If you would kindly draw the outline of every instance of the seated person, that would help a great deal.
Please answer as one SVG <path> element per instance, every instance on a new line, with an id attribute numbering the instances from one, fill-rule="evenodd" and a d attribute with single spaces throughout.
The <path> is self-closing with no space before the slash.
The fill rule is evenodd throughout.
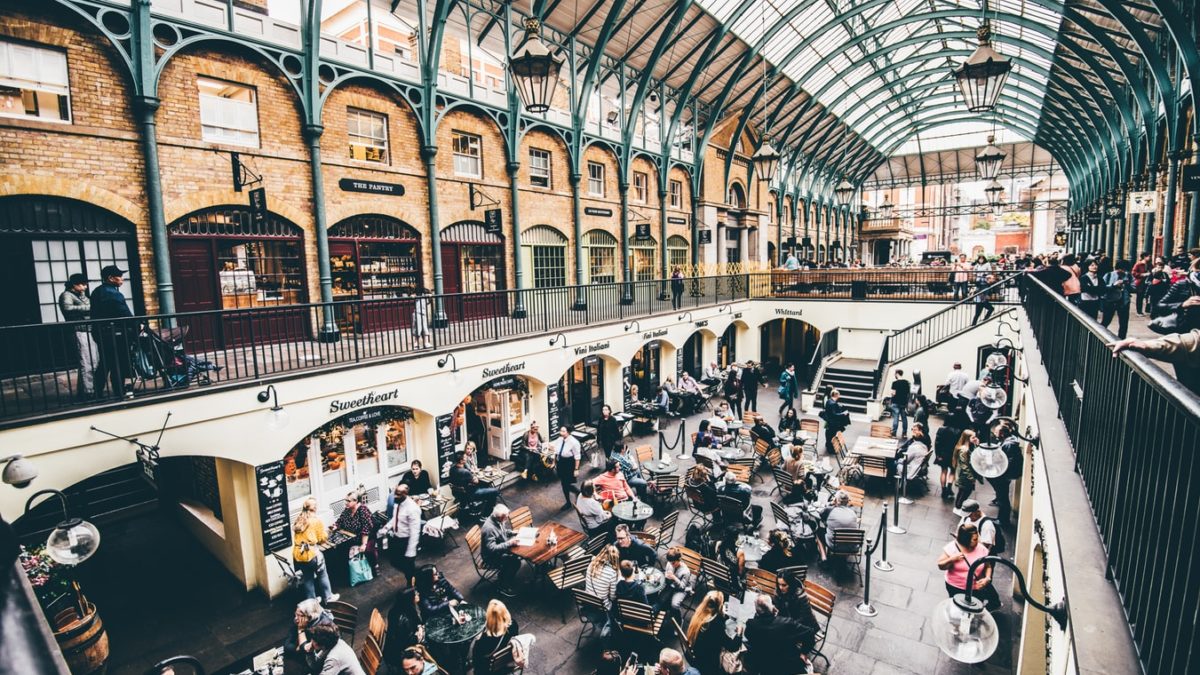
<path id="1" fill-rule="evenodd" d="M 309 662 L 313 667 L 313 672 L 323 675 L 365 675 L 352 646 L 341 638 L 340 631 L 336 625 L 320 625 L 313 628 L 312 636 L 315 647 L 310 654 Z"/>
<path id="2" fill-rule="evenodd" d="M 732 418 L 732 412 L 729 405 L 729 402 L 725 400 L 720 400 L 716 405 L 714 411 L 714 416 L 721 420 L 722 424 L 727 419 Z"/>
<path id="3" fill-rule="evenodd" d="M 788 407 L 785 411 L 783 416 L 780 420 L 778 427 L 779 437 L 793 438 L 800 428 L 800 421 L 794 407 Z"/>
<path id="4" fill-rule="evenodd" d="M 711 429 L 710 420 L 702 420 L 699 424 L 696 437 L 693 443 L 693 453 L 700 448 L 709 448 L 718 446 L 719 442 L 715 439 Z"/>
<path id="5" fill-rule="evenodd" d="M 600 499 L 618 502 L 633 499 L 635 493 L 620 470 L 617 460 L 608 459 L 605 472 L 593 480 L 594 488 Z"/>
<path id="6" fill-rule="evenodd" d="M 623 446 L 619 452 L 613 454 L 613 458 L 617 463 L 628 484 L 633 488 L 641 499 L 645 500 L 648 489 L 648 483 L 639 470 L 635 450 L 627 446 Z"/>
<path id="7" fill-rule="evenodd" d="M 410 470 L 401 476 L 400 483 L 407 485 L 409 488 L 409 493 L 414 496 L 422 495 L 431 492 L 433 488 L 431 480 L 428 471 L 424 470 L 420 460 L 413 460 L 410 465 Z M 391 512 L 393 497 L 389 497 L 388 508 L 389 516 Z"/>
<path id="8" fill-rule="evenodd" d="M 743 520 L 757 528 L 761 523 L 763 510 L 762 506 L 751 503 L 752 489 L 748 484 L 733 479 L 727 475 L 720 493 L 721 495 L 734 498 L 740 503 L 743 509 Z"/>
<path id="9" fill-rule="evenodd" d="M 410 647 L 423 641 L 425 629 L 420 615 L 415 588 L 409 587 L 400 590 L 392 607 L 387 614 L 387 631 L 383 648 L 383 660 L 389 667 L 389 673 L 394 669 L 400 669 L 405 651 Z"/>
<path id="10" fill-rule="evenodd" d="M 670 609 L 677 618 L 682 618 L 681 608 L 686 597 L 692 593 L 695 582 L 695 576 L 682 560 L 682 553 L 678 547 L 671 547 L 666 554 L 665 578 L 666 585 L 660 595 L 657 610 Z"/>
<path id="11" fill-rule="evenodd" d="M 615 529 L 616 545 L 620 559 L 624 561 L 631 561 L 642 567 L 653 566 L 657 560 L 657 556 L 653 548 L 632 536 L 628 526 L 620 523 Z"/>
<path id="12" fill-rule="evenodd" d="M 859 522 L 857 514 L 850 506 L 850 494 L 838 489 L 830 500 L 830 504 L 819 513 L 825 529 L 824 538 L 825 543 L 830 551 L 838 551 L 833 542 L 833 533 L 840 529 L 855 529 L 859 527 Z"/>
<path id="13" fill-rule="evenodd" d="M 489 486 L 483 485 L 465 465 L 465 453 L 459 452 L 454 455 L 453 464 L 449 472 L 449 481 L 451 485 L 461 491 L 469 499 L 481 502 L 484 506 L 485 510 L 489 512 L 495 504 L 499 497 L 499 489 Z"/>
<path id="14" fill-rule="evenodd" d="M 682 654 L 674 649 L 668 648 L 663 648 L 660 652 L 659 659 L 654 671 L 659 675 L 700 675 L 700 672 L 695 668 L 690 666 L 686 663 Z"/>
<path id="15" fill-rule="evenodd" d="M 478 453 L 476 443 L 473 441 L 469 440 L 465 443 L 463 452 L 465 457 L 465 466 L 473 472 L 481 468 L 480 458 Z"/>
<path id="16" fill-rule="evenodd" d="M 805 654 L 813 643 L 813 636 L 794 620 L 779 616 L 771 596 L 761 593 L 755 600 L 755 616 L 747 622 L 744 637 L 747 644 L 747 657 L 752 671 L 765 675 L 788 675 L 799 672 L 805 672 L 807 662 Z M 806 643 L 810 645 L 807 650 L 802 645 Z"/>
<path id="17" fill-rule="evenodd" d="M 537 474 L 544 466 L 541 453 L 546 440 L 541 433 L 537 421 L 532 421 L 524 439 L 523 450 L 523 459 L 521 475 L 522 479 L 528 479 L 531 471 Z"/>
<path id="18" fill-rule="evenodd" d="M 670 409 L 670 394 L 665 384 L 658 388 L 653 404 L 658 414 L 666 414 Z"/>
<path id="19" fill-rule="evenodd" d="M 427 620 L 441 613 L 455 614 L 455 608 L 464 601 L 461 593 L 447 580 L 443 577 L 434 565 L 426 565 L 418 570 L 416 586 L 419 597 L 420 614 Z"/>
<path id="20" fill-rule="evenodd" d="M 311 598 L 300 602 L 296 607 L 294 618 L 294 629 L 289 631 L 287 636 L 284 640 L 284 649 L 285 655 L 305 656 L 311 652 L 314 646 L 312 642 L 312 629 L 321 624 L 334 625 L 334 619 L 331 613 L 322 607 L 320 600 Z"/>
<path id="21" fill-rule="evenodd" d="M 610 534 L 617 523 L 610 512 L 604 509 L 600 501 L 595 498 L 595 486 L 593 480 L 586 480 L 581 487 L 581 493 L 576 502 L 576 507 L 579 513 L 581 522 L 590 537 L 601 532 Z"/>
<path id="22" fill-rule="evenodd" d="M 743 580 L 745 576 L 746 566 L 745 554 L 740 549 L 738 541 L 740 534 L 735 528 L 727 528 L 713 546 L 713 558 L 724 564 L 730 572 L 733 589 L 741 593 Z"/>
<path id="23" fill-rule="evenodd" d="M 435 675 L 440 672 L 438 665 L 431 660 L 426 649 L 421 644 L 403 650 L 398 670 L 394 671 L 389 667 L 388 674 L 396 672 L 400 675 Z"/>
<path id="24" fill-rule="evenodd" d="M 793 544 L 789 535 L 782 530 L 772 530 L 768 536 L 769 549 L 763 555 L 758 564 L 759 569 L 774 572 L 783 567 L 788 567 L 796 564 L 796 558 L 793 553 Z"/>
<path id="25" fill-rule="evenodd" d="M 642 581 L 635 579 L 636 568 L 632 560 L 621 560 L 619 567 L 620 578 L 616 584 L 615 595 L 615 600 L 630 600 L 645 604 L 649 603 Z"/>
<path id="26" fill-rule="evenodd" d="M 503 602 L 492 599 L 487 606 L 485 616 L 485 627 L 483 633 L 477 638 L 472 647 L 472 662 L 475 675 L 487 675 L 505 673 L 510 671 L 492 671 L 491 666 L 491 656 L 512 642 L 519 632 L 518 625 Z"/>
<path id="27" fill-rule="evenodd" d="M 921 470 L 924 459 L 930 454 L 929 438 L 922 423 L 914 423 L 911 428 L 909 437 L 898 445 L 896 458 L 888 461 L 888 467 L 890 475 L 896 475 L 898 467 L 902 464 L 906 467 L 906 479 L 910 481 L 916 479 Z"/>
<path id="28" fill-rule="evenodd" d="M 483 522 L 481 535 L 483 564 L 488 568 L 499 570 L 499 592 L 507 597 L 513 596 L 512 582 L 520 566 L 520 559 L 511 553 L 510 549 L 517 544 L 517 537 L 508 520 L 509 508 L 502 504 L 497 504 L 493 509 L 491 515 Z"/>
<path id="29" fill-rule="evenodd" d="M 681 375 L 677 393 L 682 399 L 682 408 L 681 412 L 684 414 L 692 414 L 699 406 L 702 392 L 698 383 L 685 371 Z"/>
<path id="30" fill-rule="evenodd" d="M 716 362 L 712 361 L 704 369 L 702 375 L 701 382 L 706 385 L 714 385 L 721 381 L 721 372 Z"/>
<path id="31" fill-rule="evenodd" d="M 770 447 L 774 447 L 777 445 L 776 438 L 776 431 L 766 422 L 764 417 L 760 415 L 756 415 L 754 424 L 751 429 L 752 436 L 756 438 L 761 438 L 767 441 Z"/>
<path id="32" fill-rule="evenodd" d="M 802 580 L 791 574 L 777 575 L 776 582 L 775 604 L 780 615 L 795 620 L 814 635 L 819 631 L 819 624 L 813 612 L 808 595 Z M 805 652 L 812 650 L 810 646 Z"/>

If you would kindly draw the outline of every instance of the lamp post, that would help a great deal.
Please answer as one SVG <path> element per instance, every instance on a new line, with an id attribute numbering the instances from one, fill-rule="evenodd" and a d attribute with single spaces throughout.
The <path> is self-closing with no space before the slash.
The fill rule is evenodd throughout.
<path id="1" fill-rule="evenodd" d="M 553 54 L 538 34 L 541 27 L 540 19 L 533 17 L 527 17 L 524 23 L 526 34 L 525 42 L 509 60 L 509 70 L 518 94 L 527 111 L 531 113 L 543 113 L 550 109 L 554 94 L 558 85 L 560 70 L 564 61 L 563 57 Z"/>
<path id="2" fill-rule="evenodd" d="M 965 592 L 944 600 L 935 607 L 930 625 L 937 645 L 946 655 L 961 663 L 977 663 L 987 660 L 996 650 L 999 640 L 995 619 L 980 600 L 973 595 L 976 570 L 983 564 L 1000 564 L 1009 568 L 1017 579 L 1021 594 L 1025 601 L 1054 618 L 1060 629 L 1065 629 L 1068 619 L 1067 607 L 1064 600 L 1048 605 L 1040 603 L 1029 594 L 1022 572 L 1011 562 L 998 556 L 985 556 L 974 561 L 968 569 Z"/>
<path id="3" fill-rule="evenodd" d="M 970 57 L 952 71 L 957 82 L 969 112 L 985 112 L 994 108 L 1012 67 L 1010 59 L 997 52 L 991 45 L 991 26 L 985 15 L 984 21 L 976 33 L 980 44 Z M 986 1 L 983 6 L 986 15 Z"/>

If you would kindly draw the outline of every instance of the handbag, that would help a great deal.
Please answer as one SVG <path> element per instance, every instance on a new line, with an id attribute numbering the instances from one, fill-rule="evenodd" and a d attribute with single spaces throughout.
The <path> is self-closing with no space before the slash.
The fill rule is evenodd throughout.
<path id="1" fill-rule="evenodd" d="M 349 560 L 349 579 L 351 587 L 373 580 L 373 573 L 372 566 L 363 553 Z"/>
<path id="2" fill-rule="evenodd" d="M 724 673 L 731 675 L 746 672 L 741 657 L 744 648 L 740 648 L 736 651 L 732 651 L 725 649 L 721 650 L 719 657 L 721 668 Z"/>

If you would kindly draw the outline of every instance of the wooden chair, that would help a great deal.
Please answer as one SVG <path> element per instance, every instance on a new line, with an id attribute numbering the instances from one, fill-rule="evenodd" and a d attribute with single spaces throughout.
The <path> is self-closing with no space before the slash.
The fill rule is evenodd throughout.
<path id="1" fill-rule="evenodd" d="M 776 594 L 776 581 L 777 577 L 776 573 L 760 569 L 748 569 L 746 575 L 746 588 L 774 597 Z"/>
<path id="2" fill-rule="evenodd" d="M 712 523 L 713 517 L 719 510 L 719 505 L 715 503 L 710 503 L 705 499 L 704 495 L 698 488 L 688 487 L 686 491 L 688 507 L 692 515 L 689 525 L 699 519 L 702 527 L 706 528 L 711 527 Z"/>
<path id="3" fill-rule="evenodd" d="M 507 675 L 511 675 L 523 673 L 523 668 L 517 665 L 513 656 L 513 649 L 511 641 L 509 643 L 498 649 L 489 656 L 489 673 L 496 674 L 503 673 Z"/>
<path id="4" fill-rule="evenodd" d="M 814 637 L 815 641 L 812 655 L 825 660 L 828 670 L 829 660 L 822 652 L 826 640 L 836 598 L 835 593 L 821 585 L 809 580 L 805 580 L 804 585 L 811 607 L 819 625 L 819 629 Z"/>
<path id="5" fill-rule="evenodd" d="M 683 546 L 678 547 L 681 554 L 681 561 L 689 570 L 693 576 L 698 578 L 702 571 L 702 564 L 703 556 L 698 552 L 690 548 Z"/>
<path id="6" fill-rule="evenodd" d="M 793 579 L 797 582 L 802 583 L 807 579 L 808 565 L 794 565 L 792 566 L 787 566 L 777 569 L 775 573 L 777 577 L 787 577 Z"/>
<path id="7" fill-rule="evenodd" d="M 865 490 L 853 486 L 843 485 L 839 488 L 848 494 L 850 501 L 850 506 L 858 512 L 860 517 L 864 506 L 865 498 Z"/>
<path id="8" fill-rule="evenodd" d="M 790 532 L 792 528 L 792 520 L 785 507 L 777 501 L 770 501 L 770 507 L 776 523 L 775 529 L 783 529 Z"/>
<path id="9" fill-rule="evenodd" d="M 697 466 L 705 466 L 711 473 L 714 469 L 714 462 L 710 457 L 703 455 L 697 454 L 692 456 Z"/>
<path id="10" fill-rule="evenodd" d="M 653 549 L 657 547 L 658 539 L 656 534 L 646 530 L 636 530 L 630 532 L 631 537 L 635 537 L 640 541 Z"/>
<path id="11" fill-rule="evenodd" d="M 732 463 L 740 460 L 734 460 L 729 464 L 727 465 L 726 470 L 730 477 L 739 482 L 745 483 L 749 483 L 751 474 L 751 470 L 750 467 Z"/>
<path id="12" fill-rule="evenodd" d="M 781 467 L 776 467 L 772 469 L 772 474 L 775 480 L 775 488 L 772 492 L 778 494 L 781 498 L 785 498 L 791 493 L 794 488 L 794 480 L 791 474 Z M 777 506 L 773 500 L 772 507 Z"/>
<path id="13" fill-rule="evenodd" d="M 821 424 L 820 419 L 804 417 L 800 419 L 799 428 L 801 432 L 812 433 L 814 436 L 819 435 Z"/>
<path id="14" fill-rule="evenodd" d="M 592 536 L 584 545 L 583 548 L 590 558 L 598 554 L 609 542 L 609 536 L 606 532 Z"/>
<path id="15" fill-rule="evenodd" d="M 733 582 L 734 573 L 725 563 L 704 556 L 701 560 L 701 579 L 708 588 L 720 591 L 727 596 L 737 595 L 737 588 Z"/>
<path id="16" fill-rule="evenodd" d="M 481 526 L 475 525 L 467 532 L 466 537 L 467 544 L 470 551 L 471 558 L 479 579 L 472 588 L 476 587 L 483 582 L 495 583 L 498 579 L 499 575 L 499 570 L 487 567 L 483 562 L 481 550 L 482 546 L 481 539 Z"/>
<path id="17" fill-rule="evenodd" d="M 719 495 L 717 499 L 718 501 L 722 522 L 725 527 L 735 527 L 741 530 L 746 531 L 752 529 L 752 523 L 747 520 L 746 515 L 746 510 L 742 502 L 733 497 L 723 495 Z"/>
<path id="18" fill-rule="evenodd" d="M 648 492 L 648 497 L 654 502 L 659 505 L 668 504 L 673 502 L 678 499 L 681 485 L 681 477 L 677 474 L 659 475 L 654 481 Z"/>
<path id="19" fill-rule="evenodd" d="M 650 445 L 643 445 L 636 448 L 636 456 L 639 466 L 641 466 L 654 459 L 654 448 Z"/>
<path id="20" fill-rule="evenodd" d="M 325 609 L 330 612 L 344 640 L 353 645 L 356 634 L 358 619 L 358 611 L 357 607 L 349 603 L 341 601 L 332 601 L 325 603 Z"/>
<path id="21" fill-rule="evenodd" d="M 670 546 L 672 540 L 673 540 L 679 513 L 678 511 L 673 511 L 662 518 L 661 522 L 657 527 L 647 528 L 645 531 L 654 538 L 655 544 L 653 544 L 654 548 L 659 549 L 664 549 Z"/>
<path id="22" fill-rule="evenodd" d="M 848 454 L 849 449 L 846 443 L 843 432 L 839 432 L 831 439 L 831 444 L 833 448 L 835 457 L 838 463 L 839 467 L 843 467 L 852 462 L 851 461 Z"/>
<path id="23" fill-rule="evenodd" d="M 528 506 L 522 506 L 510 512 L 509 518 L 511 526 L 515 532 L 523 527 L 533 527 L 533 519 L 531 511 Z"/>
<path id="24" fill-rule="evenodd" d="M 607 622 L 608 613 L 602 599 L 580 588 L 571 588 L 577 612 L 582 628 L 577 639 L 576 648 L 578 648 L 585 634 L 589 633 L 594 636 L 600 635 L 604 626 Z"/>
<path id="25" fill-rule="evenodd" d="M 664 611 L 656 611 L 649 605 L 626 599 L 616 599 L 615 604 L 615 621 L 622 632 L 640 634 L 656 639 L 668 614 Z"/>
<path id="26" fill-rule="evenodd" d="M 890 423 L 884 422 L 875 422 L 870 425 L 870 430 L 869 435 L 873 438 L 894 438 L 891 429 Z"/>
<path id="27" fill-rule="evenodd" d="M 771 469 L 783 467 L 785 461 L 782 455 L 782 451 L 778 448 L 772 448 L 767 451 L 764 462 Z"/>
<path id="28" fill-rule="evenodd" d="M 377 608 L 373 608 L 370 615 L 368 626 L 368 635 L 375 640 L 378 645 L 382 645 L 385 643 L 387 628 L 386 620 Z"/>
<path id="29" fill-rule="evenodd" d="M 382 662 L 382 651 L 379 643 L 370 635 L 368 635 L 358 655 L 359 660 L 366 675 L 375 675 L 379 668 Z"/>
<path id="30" fill-rule="evenodd" d="M 670 617 L 672 628 L 678 639 L 680 647 L 686 661 L 690 663 L 695 663 L 695 658 L 691 642 L 688 640 L 686 632 L 680 625 L 676 618 Z"/>
<path id="31" fill-rule="evenodd" d="M 753 472 L 764 466 L 771 466 L 767 459 L 768 453 L 774 449 L 768 441 L 762 438 L 756 438 L 754 442 L 753 455 L 753 464 L 752 462 Z"/>
<path id="32" fill-rule="evenodd" d="M 866 456 L 859 459 L 862 469 L 863 475 L 867 477 L 885 479 L 891 478 L 886 458 Z"/>
<path id="33" fill-rule="evenodd" d="M 833 547 L 826 549 L 823 544 L 822 540 L 818 537 L 818 548 L 824 561 L 830 558 L 842 558 L 849 567 L 861 578 L 861 571 L 860 566 L 865 537 L 865 531 L 858 528 L 835 529 L 832 534 Z"/>

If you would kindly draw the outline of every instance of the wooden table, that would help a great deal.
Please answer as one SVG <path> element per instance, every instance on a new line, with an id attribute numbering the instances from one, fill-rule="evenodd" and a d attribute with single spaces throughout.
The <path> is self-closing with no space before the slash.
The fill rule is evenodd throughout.
<path id="1" fill-rule="evenodd" d="M 850 454 L 862 457 L 872 457 L 884 459 L 894 459 L 898 446 L 898 439 L 888 439 L 865 436 L 858 438 L 850 451 Z"/>
<path id="2" fill-rule="evenodd" d="M 511 553 L 527 561 L 536 567 L 540 567 L 565 554 L 569 549 L 585 540 L 585 535 L 571 528 L 554 521 L 549 521 L 540 526 L 534 543 L 529 546 L 515 546 L 510 549 Z M 547 536 L 552 531 L 556 532 L 559 542 L 554 546 L 547 545 Z"/>

